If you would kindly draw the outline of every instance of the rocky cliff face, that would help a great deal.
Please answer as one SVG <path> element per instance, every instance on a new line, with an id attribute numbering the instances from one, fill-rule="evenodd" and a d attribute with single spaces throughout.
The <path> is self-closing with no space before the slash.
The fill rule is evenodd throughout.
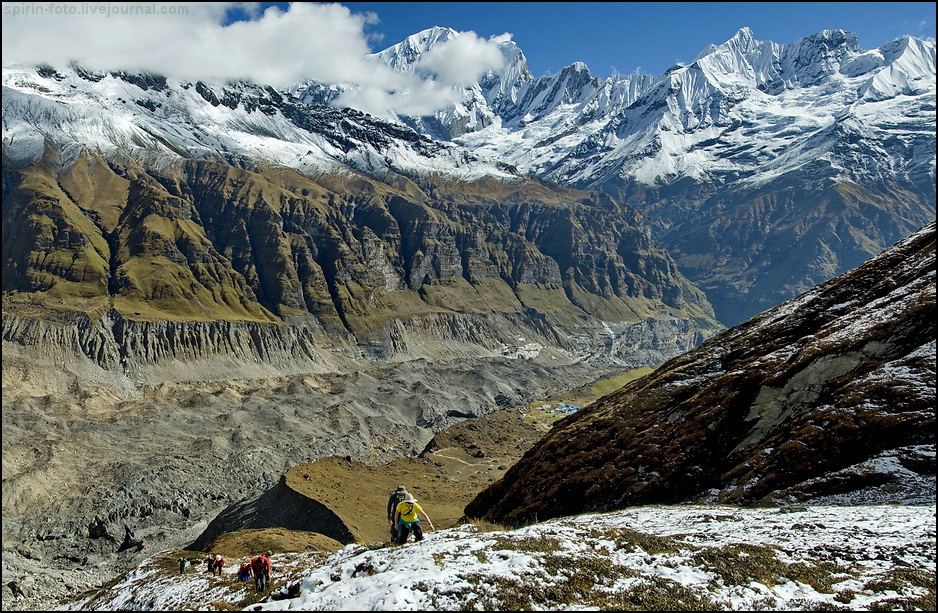
<path id="1" fill-rule="evenodd" d="M 559 423 L 495 484 L 466 506 L 466 516 L 513 524 L 588 511 L 617 509 L 640 504 L 703 501 L 749 504 L 768 500 L 778 502 L 935 502 L 935 226 L 934 222 L 863 265 L 719 335 Z"/>
<path id="2" fill-rule="evenodd" d="M 641 216 L 600 193 L 550 187 L 527 180 L 462 182 L 390 175 L 384 183 L 361 175 L 308 177 L 278 167 L 246 169 L 219 162 L 190 160 L 146 168 L 126 157 L 109 160 L 84 149 L 68 165 L 50 152 L 38 163 L 6 172 L 4 204 L 4 338 L 7 343 L 67 352 L 133 384 L 345 370 L 367 363 L 457 357 L 552 356 L 567 363 L 590 357 L 624 364 L 651 363 L 689 348 L 719 327 L 704 296 L 681 275 L 665 251 L 655 244 Z M 50 326 L 28 320 L 59 320 Z"/>

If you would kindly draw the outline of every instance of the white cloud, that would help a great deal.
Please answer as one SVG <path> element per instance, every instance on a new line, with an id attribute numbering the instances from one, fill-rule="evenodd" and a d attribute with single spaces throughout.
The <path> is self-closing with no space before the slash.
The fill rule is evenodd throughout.
<path id="1" fill-rule="evenodd" d="M 256 4 L 228 3 L 127 3 L 72 3 L 78 13 L 71 15 L 61 3 L 4 3 L 3 38 L 3 61 L 46 63 L 60 66 L 74 60 L 86 67 L 103 70 L 146 70 L 169 76 L 193 79 L 250 79 L 274 85 L 286 85 L 304 78 L 314 78 L 332 82 L 339 80 L 382 80 L 379 68 L 364 58 L 370 52 L 362 30 L 365 18 L 338 4 L 294 4 L 286 11 L 271 7 L 251 21 L 222 25 L 228 9 L 239 7 L 249 13 L 256 10 Z M 143 11 L 155 5 L 157 14 L 131 14 L 133 9 Z M 93 7 L 99 7 L 94 14 L 87 14 Z"/>
<path id="2" fill-rule="evenodd" d="M 481 39 L 474 32 L 464 32 L 430 50 L 419 59 L 418 68 L 432 72 L 445 84 L 467 85 L 475 81 L 489 70 L 501 68 L 505 62 L 497 43 L 502 37 L 490 40 Z"/>
<path id="3" fill-rule="evenodd" d="M 464 33 L 427 56 L 426 67 L 435 76 L 428 83 L 411 74 L 403 75 L 372 59 L 363 27 L 375 19 L 373 14 L 355 14 L 341 4 L 293 3 L 284 11 L 273 6 L 260 14 L 257 3 L 74 3 L 4 2 L 3 7 L 3 61 L 63 66 L 73 61 L 89 69 L 143 71 L 190 80 L 220 80 L 243 79 L 281 87 L 308 79 L 357 86 L 341 102 L 380 116 L 410 112 L 429 113 L 455 100 L 453 85 L 469 83 L 489 69 L 502 64 L 496 41 L 483 41 L 473 33 Z M 254 18 L 223 26 L 227 12 L 237 8 Z"/>
<path id="4" fill-rule="evenodd" d="M 487 40 L 479 38 L 474 32 L 465 32 L 437 45 L 421 57 L 414 72 L 394 73 L 394 83 L 386 83 L 386 89 L 365 86 L 347 91 L 337 99 L 337 104 L 356 108 L 381 117 L 387 117 L 391 111 L 401 114 L 415 116 L 427 115 L 448 105 L 458 102 L 462 95 L 461 86 L 468 86 L 490 70 L 501 68 L 504 64 L 504 58 L 498 46 L 500 42 L 511 39 L 509 34 Z"/>
<path id="5" fill-rule="evenodd" d="M 382 118 L 389 118 L 393 112 L 403 115 L 418 116 L 428 115 L 460 99 L 462 93 L 450 86 L 443 85 L 431 80 L 423 81 L 411 73 L 398 76 L 400 88 L 392 92 L 376 87 L 361 87 L 347 90 L 337 98 L 335 105 L 352 107 Z"/>

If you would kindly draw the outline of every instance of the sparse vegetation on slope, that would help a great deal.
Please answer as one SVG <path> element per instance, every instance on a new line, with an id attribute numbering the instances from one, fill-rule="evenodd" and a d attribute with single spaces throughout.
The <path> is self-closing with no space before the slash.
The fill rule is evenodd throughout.
<path id="1" fill-rule="evenodd" d="M 274 554 L 275 590 L 262 600 L 232 580 L 238 559 L 229 559 L 230 571 L 218 579 L 204 571 L 180 576 L 175 565 L 177 551 L 158 556 L 99 592 L 63 604 L 65 608 L 81 610 L 121 608 L 289 610 L 580 610 L 584 609 L 684 611 L 729 610 L 935 610 L 934 505 L 923 507 L 831 507 L 780 509 L 743 509 L 721 506 L 641 507 L 613 513 L 584 515 L 550 521 L 514 531 L 491 525 L 466 524 L 429 534 L 423 542 L 398 546 L 380 542 L 350 545 L 330 555 L 297 551 Z"/>

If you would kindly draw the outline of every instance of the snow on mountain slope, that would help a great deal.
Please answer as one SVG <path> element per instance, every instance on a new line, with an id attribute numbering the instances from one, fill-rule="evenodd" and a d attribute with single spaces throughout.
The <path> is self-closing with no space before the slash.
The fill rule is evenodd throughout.
<path id="1" fill-rule="evenodd" d="M 632 180 L 651 186 L 670 184 L 688 176 L 696 181 L 727 183 L 741 179 L 752 186 L 763 185 L 782 175 L 822 159 L 838 177 L 855 178 L 865 172 L 935 176 L 934 136 L 935 43 L 906 37 L 874 50 L 862 51 L 854 34 L 830 29 L 788 45 L 756 40 L 751 29 L 743 28 L 725 44 L 706 47 L 690 65 L 674 67 L 663 76 L 616 75 L 602 82 L 591 75 L 586 65 L 577 62 L 554 75 L 535 78 L 528 72 L 524 55 L 512 40 L 500 43 L 504 66 L 462 90 L 461 101 L 429 116 L 399 119 L 436 139 L 451 139 L 476 153 L 515 166 L 520 172 L 567 185 L 599 187 L 613 179 Z M 459 35 L 450 28 L 431 28 L 373 56 L 399 71 L 421 72 L 421 59 L 439 44 Z M 856 168 L 838 147 L 860 139 L 872 150 L 886 152 L 894 162 Z M 302 100 L 323 103 L 335 98 L 342 88 L 309 82 L 293 89 Z"/>
<path id="2" fill-rule="evenodd" d="M 302 82 L 283 92 L 248 84 L 210 85 L 161 79 L 146 84 L 141 75 L 93 74 L 78 69 L 34 71 L 22 66 L 4 66 L 5 147 L 9 156 L 34 155 L 40 145 L 17 128 L 16 117 L 38 124 L 53 137 L 192 155 L 228 154 L 267 159 L 299 169 L 351 164 L 366 170 L 397 165 L 406 169 L 468 173 L 462 154 L 439 143 L 450 140 L 477 154 L 551 181 L 579 187 L 598 187 L 613 179 L 663 186 L 685 177 L 704 182 L 762 184 L 821 159 L 839 176 L 852 178 L 864 174 L 934 176 L 935 43 L 907 37 L 867 52 L 858 46 L 855 34 L 829 29 L 786 46 L 759 40 L 745 27 L 724 44 L 708 46 L 690 65 L 674 67 L 662 76 L 616 75 L 604 81 L 593 77 L 584 63 L 576 63 L 551 76 L 532 78 L 524 55 L 512 40 L 498 42 L 502 66 L 469 85 L 453 85 L 459 101 L 428 116 L 397 117 L 403 123 L 438 141 L 432 155 L 414 148 L 418 135 L 395 132 L 395 138 L 356 156 L 282 109 L 283 104 L 295 110 L 298 100 L 315 105 L 335 103 L 354 85 Z M 462 34 L 441 26 L 418 33 L 372 57 L 395 69 L 434 79 L 432 53 Z M 865 151 L 887 155 L 887 163 L 853 165 L 852 145 L 861 140 Z M 370 119 L 368 130 L 390 127 Z M 363 116 L 342 117 L 360 125 Z M 502 174 L 490 165 L 483 172 Z"/>
<path id="3" fill-rule="evenodd" d="M 423 542 L 397 546 L 378 543 L 350 545 L 324 559 L 321 553 L 274 553 L 274 589 L 258 603 L 251 584 L 234 582 L 240 559 L 230 557 L 220 578 L 198 570 L 176 575 L 176 552 L 168 551 L 149 559 L 105 588 L 61 604 L 56 610 L 109 610 L 237 608 L 251 611 L 508 610 L 829 610 L 926 609 L 934 603 L 926 583 L 935 579 L 934 505 L 841 507 L 827 506 L 768 509 L 684 505 L 639 507 L 607 514 L 591 514 L 549 521 L 512 531 L 486 531 L 469 524 L 427 534 Z"/>
<path id="4" fill-rule="evenodd" d="M 372 174 L 394 169 L 410 173 L 436 173 L 464 179 L 492 176 L 508 179 L 513 177 L 490 164 L 478 162 L 459 148 L 432 141 L 400 125 L 388 123 L 350 109 L 309 106 L 269 87 L 248 83 L 207 84 L 201 81 L 194 83 L 144 74 L 112 73 L 90 73 L 74 66 L 64 69 L 4 65 L 3 74 L 4 156 L 16 165 L 38 159 L 49 141 L 74 156 L 85 146 L 111 157 L 122 152 L 140 161 L 165 162 L 180 158 L 220 158 L 251 166 L 264 162 L 308 172 L 337 172 L 347 166 Z"/>
<path id="5" fill-rule="evenodd" d="M 519 112 L 523 122 L 508 118 L 455 140 L 475 151 L 483 151 L 528 173 L 560 183 L 594 187 L 612 177 L 635 180 L 648 185 L 667 184 L 684 177 L 710 182 L 743 179 L 752 183 L 765 183 L 782 172 L 790 172 L 821 156 L 848 178 L 857 174 L 833 148 L 847 137 L 830 128 L 851 120 L 866 140 L 886 150 L 896 138 L 906 148 L 934 142 L 935 44 L 906 37 L 876 50 L 864 52 L 857 46 L 855 35 L 829 30 L 789 45 L 757 41 L 746 27 L 727 43 L 706 49 L 688 66 L 677 66 L 661 77 L 638 79 L 636 75 L 591 81 L 585 66 L 572 66 L 556 75 L 514 84 L 521 90 L 554 92 L 550 101 L 520 95 L 531 104 Z M 887 166 L 892 172 L 916 172 L 907 166 L 926 165 L 919 171 L 934 174 L 934 152 L 929 156 Z M 582 71 L 578 81 L 586 85 L 575 98 L 556 83 L 567 81 L 571 70 Z M 500 78 L 492 81 L 504 89 Z"/>
<path id="6" fill-rule="evenodd" d="M 493 72 L 480 82 L 484 91 L 512 91 L 516 106 L 476 109 L 477 114 L 491 113 L 492 120 L 451 139 L 481 157 L 504 162 L 522 174 L 578 188 L 600 189 L 649 215 L 658 238 L 675 257 L 679 268 L 706 291 L 722 323 L 730 326 L 857 265 L 935 218 L 935 43 L 906 37 L 869 52 L 859 48 L 855 34 L 830 29 L 786 45 L 759 40 L 745 27 L 726 43 L 707 47 L 691 64 L 674 66 L 662 76 L 616 75 L 600 83 L 579 63 L 551 76 L 525 80 Z M 404 118 L 417 128 L 426 119 Z"/>
<path id="7" fill-rule="evenodd" d="M 601 82 L 582 63 L 576 63 L 551 76 L 532 78 L 521 50 L 510 40 L 499 42 L 503 67 L 460 89 L 459 102 L 428 116 L 397 119 L 438 142 L 434 146 L 396 126 L 390 140 L 365 144 L 349 131 L 344 134 L 365 147 L 356 154 L 297 119 L 297 100 L 316 105 L 335 103 L 352 85 L 305 82 L 283 93 L 251 84 L 205 85 L 159 79 L 147 86 L 140 75 L 90 74 L 79 69 L 35 71 L 23 66 L 4 66 L 5 149 L 9 158 L 35 155 L 42 145 L 16 119 L 38 126 L 53 139 L 193 156 L 223 154 L 265 159 L 302 170 L 350 164 L 366 171 L 395 165 L 407 170 L 470 174 L 464 154 L 439 143 L 450 139 L 477 155 L 515 167 L 519 172 L 576 187 L 599 187 L 613 179 L 662 186 L 687 177 L 707 183 L 763 185 L 784 174 L 821 161 L 834 176 L 855 179 L 858 175 L 930 177 L 934 181 L 935 43 L 906 37 L 872 51 L 861 50 L 854 34 L 832 29 L 787 45 L 757 40 L 747 27 L 724 44 L 707 47 L 689 66 L 676 66 L 663 76 L 617 75 Z M 461 35 L 451 28 L 431 28 L 373 56 L 396 70 L 434 77 L 427 59 L 437 48 Z M 351 113 L 329 127 L 343 132 L 342 120 L 379 131 L 392 125 Z M 857 163 L 857 144 L 876 163 Z M 476 172 L 504 175 L 490 165 Z"/>

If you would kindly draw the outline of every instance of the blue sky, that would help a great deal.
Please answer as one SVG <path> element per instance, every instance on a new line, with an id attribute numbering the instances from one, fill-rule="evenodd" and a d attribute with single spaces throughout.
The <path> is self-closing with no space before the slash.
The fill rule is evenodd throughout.
<path id="1" fill-rule="evenodd" d="M 606 78 L 616 71 L 626 74 L 637 72 L 659 76 L 678 61 L 689 62 L 709 44 L 726 43 L 741 27 L 750 26 L 757 40 L 790 43 L 825 29 L 841 29 L 856 33 L 863 49 L 876 48 L 906 34 L 934 40 L 936 3 L 922 2 L 657 2 L 344 2 L 355 13 L 374 12 L 380 23 L 365 26 L 373 51 L 379 51 L 431 26 L 445 26 L 461 31 L 473 31 L 483 39 L 509 32 L 528 60 L 529 70 L 536 76 L 555 73 L 575 61 L 585 62 L 595 76 Z"/>

